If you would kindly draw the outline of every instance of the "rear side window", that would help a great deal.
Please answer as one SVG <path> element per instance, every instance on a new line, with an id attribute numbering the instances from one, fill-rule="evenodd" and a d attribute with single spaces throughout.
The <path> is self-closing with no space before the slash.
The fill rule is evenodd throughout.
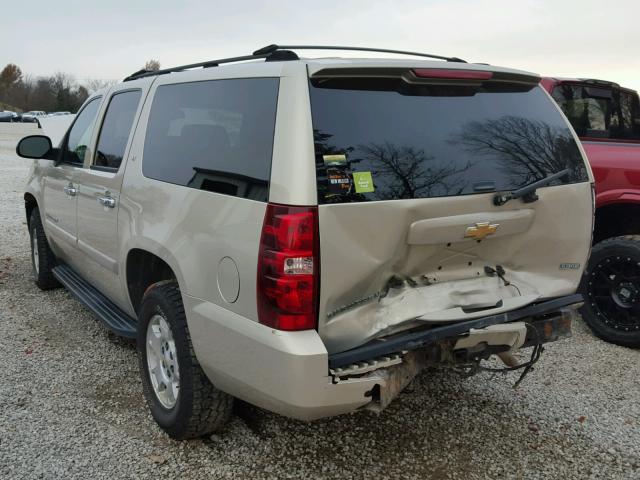
<path id="1" fill-rule="evenodd" d="M 218 80 L 158 86 L 152 105 L 144 144 L 143 173 L 147 177 L 192 188 L 267 202 L 279 80 L 275 78 L 252 78 L 246 79 Z"/>
<path id="2" fill-rule="evenodd" d="M 514 189 L 568 168 L 572 170 L 568 178 L 554 183 L 587 181 L 587 174 L 581 154 L 567 123 L 540 87 L 507 85 L 489 81 L 477 86 L 411 85 L 401 80 L 379 79 L 313 79 L 310 88 L 316 158 L 318 198 L 320 203 L 332 203 L 438 197 Z"/>
<path id="3" fill-rule="evenodd" d="M 110 170 L 116 170 L 120 167 L 125 151 L 131 131 L 135 115 L 141 96 L 141 90 L 135 90 L 115 94 L 110 101 L 103 122 L 99 137 L 94 163 L 94 167 Z"/>
<path id="4" fill-rule="evenodd" d="M 554 88 L 552 95 L 559 105 L 573 126 L 579 136 L 606 139 L 640 141 L 640 106 L 638 100 L 638 96 L 628 91 L 600 86 L 565 84 L 560 84 Z"/>

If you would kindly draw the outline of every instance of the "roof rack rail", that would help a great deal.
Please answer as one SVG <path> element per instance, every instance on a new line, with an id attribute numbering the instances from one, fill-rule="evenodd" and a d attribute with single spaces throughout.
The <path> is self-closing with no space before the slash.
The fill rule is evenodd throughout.
<path id="1" fill-rule="evenodd" d="M 277 52 L 271 52 L 234 57 L 220 59 L 184 65 L 153 71 L 142 69 L 126 77 L 123 81 L 129 81 L 147 77 L 160 75 L 192 69 L 201 68 L 217 67 L 221 64 L 230 63 L 263 58 L 267 61 L 282 60 L 296 60 L 299 58 L 292 52 L 288 52 L 281 50 Z"/>
<path id="2" fill-rule="evenodd" d="M 303 49 L 310 50 L 334 50 L 357 51 L 375 52 L 410 55 L 443 60 L 450 62 L 468 63 L 464 60 L 456 57 L 449 57 L 431 54 L 398 50 L 374 48 L 345 46 L 327 46 L 299 45 L 280 45 L 272 44 L 259 49 L 253 52 L 254 55 L 259 55 L 273 53 L 280 50 L 299 50 Z"/>
<path id="3" fill-rule="evenodd" d="M 272 44 L 254 51 L 251 55 L 232 57 L 178 66 L 170 68 L 153 71 L 143 69 L 135 72 L 125 78 L 124 82 L 154 76 L 198 68 L 203 68 L 216 67 L 222 64 L 265 58 L 265 61 L 297 60 L 298 56 L 290 50 L 300 49 L 319 50 L 338 50 L 361 51 L 400 54 L 444 60 L 450 62 L 459 62 L 466 63 L 466 61 L 456 57 L 448 57 L 422 53 L 397 50 L 360 47 L 338 46 L 306 46 L 302 45 L 294 46 L 285 46 Z"/>

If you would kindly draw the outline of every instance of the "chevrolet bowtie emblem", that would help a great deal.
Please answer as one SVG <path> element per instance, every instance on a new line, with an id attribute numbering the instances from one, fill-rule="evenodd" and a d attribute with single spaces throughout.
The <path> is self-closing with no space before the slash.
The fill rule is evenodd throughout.
<path id="1" fill-rule="evenodd" d="M 477 240 L 482 240 L 487 236 L 495 233 L 499 226 L 499 224 L 491 224 L 488 222 L 481 222 L 474 225 L 466 228 L 464 238 L 473 238 Z"/>

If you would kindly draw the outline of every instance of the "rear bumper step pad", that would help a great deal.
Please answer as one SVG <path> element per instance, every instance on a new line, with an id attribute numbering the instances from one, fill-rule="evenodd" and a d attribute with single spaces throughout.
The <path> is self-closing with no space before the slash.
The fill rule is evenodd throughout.
<path id="1" fill-rule="evenodd" d="M 137 321 L 128 315 L 94 287 L 87 282 L 82 278 L 68 265 L 63 264 L 53 268 L 53 275 L 69 292 L 91 311 L 102 321 L 104 325 L 118 335 L 130 338 L 135 338 L 137 334 Z"/>
<path id="2" fill-rule="evenodd" d="M 545 301 L 519 309 L 499 314 L 466 321 L 463 321 L 429 329 L 391 336 L 381 340 L 377 340 L 350 350 L 329 355 L 329 368 L 334 369 L 366 360 L 404 351 L 409 351 L 421 348 L 440 340 L 453 337 L 467 333 L 472 329 L 481 329 L 492 325 L 508 323 L 528 318 L 537 317 L 557 312 L 562 308 L 583 303 L 583 297 L 579 294 L 574 294 Z"/>

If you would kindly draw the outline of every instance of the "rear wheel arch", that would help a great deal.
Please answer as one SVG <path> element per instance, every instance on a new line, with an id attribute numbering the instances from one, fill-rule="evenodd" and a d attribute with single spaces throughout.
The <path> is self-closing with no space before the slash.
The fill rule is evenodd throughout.
<path id="1" fill-rule="evenodd" d="M 138 313 L 145 293 L 151 285 L 155 284 L 162 281 L 173 280 L 180 284 L 179 280 L 174 270 L 169 263 L 159 256 L 147 250 L 139 248 L 133 248 L 127 253 L 126 264 L 126 284 L 127 290 L 131 304 L 135 312 Z"/>
<path id="2" fill-rule="evenodd" d="M 593 240 L 595 244 L 609 238 L 628 235 L 640 234 L 640 203 L 613 203 L 596 208 Z"/>

